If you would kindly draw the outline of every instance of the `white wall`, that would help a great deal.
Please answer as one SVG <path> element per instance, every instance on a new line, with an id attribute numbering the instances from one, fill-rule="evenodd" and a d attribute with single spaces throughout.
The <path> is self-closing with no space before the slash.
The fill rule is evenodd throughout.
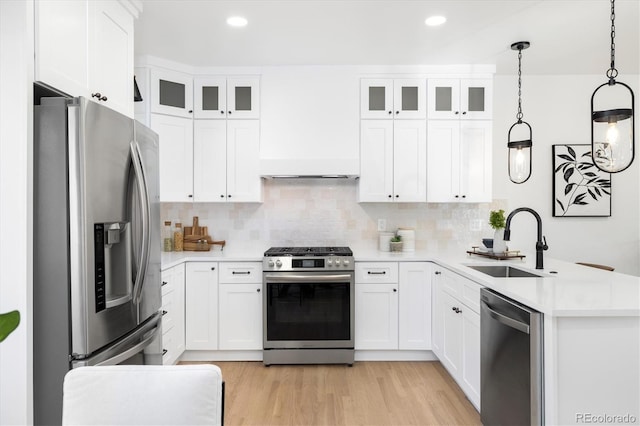
<path id="1" fill-rule="evenodd" d="M 598 263 L 614 266 L 618 272 L 640 275 L 640 238 L 639 219 L 640 191 L 639 178 L 640 160 L 639 139 L 636 135 L 636 159 L 630 168 L 623 172 L 612 175 L 612 217 L 594 218 L 566 218 L 552 217 L 552 144 L 589 144 L 591 135 L 590 110 L 590 99 L 594 89 L 607 80 L 602 76 L 529 76 L 522 74 L 522 106 L 525 120 L 533 127 L 533 161 L 531 178 L 523 184 L 517 185 L 509 181 L 507 169 L 507 134 L 510 126 L 516 121 L 517 103 L 517 76 L 496 76 L 494 82 L 494 198 L 508 200 L 508 211 L 524 206 L 533 208 L 542 216 L 543 231 L 547 238 L 549 249 L 544 255 L 569 261 L 580 261 Z M 513 222 L 510 248 L 534 253 L 536 222 L 529 213 L 518 213 Z M 640 77 L 636 75 L 626 76 L 621 73 L 619 80 L 631 86 L 637 98 L 640 91 Z M 640 130 L 636 113 L 636 134 Z"/>
<path id="2" fill-rule="evenodd" d="M 32 335 L 31 331 L 32 293 L 32 256 L 31 252 L 32 196 L 32 129 L 33 35 L 33 2 L 21 0 L 1 0 L 0 6 L 0 100 L 0 313 L 18 309 L 21 313 L 21 323 L 16 331 L 0 344 L 0 425 L 32 424 Z"/>

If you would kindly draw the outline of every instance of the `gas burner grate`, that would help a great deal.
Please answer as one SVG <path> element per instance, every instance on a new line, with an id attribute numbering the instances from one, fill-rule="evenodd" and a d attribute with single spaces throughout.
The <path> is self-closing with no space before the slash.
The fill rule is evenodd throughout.
<path id="1" fill-rule="evenodd" d="M 337 256 L 353 256 L 353 253 L 349 247 L 270 247 L 264 254 L 264 256 L 328 256 L 332 255 Z"/>

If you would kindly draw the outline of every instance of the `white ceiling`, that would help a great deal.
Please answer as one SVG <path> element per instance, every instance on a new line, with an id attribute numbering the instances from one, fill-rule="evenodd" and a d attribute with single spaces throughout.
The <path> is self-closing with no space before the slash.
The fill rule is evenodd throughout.
<path id="1" fill-rule="evenodd" d="M 229 1 L 207 0 L 142 0 L 143 9 L 135 30 L 135 55 L 151 55 L 195 66 L 326 65 L 496 64 L 498 74 L 514 74 L 517 70 L 517 52 L 510 50 L 511 43 L 523 40 L 531 41 L 531 48 L 523 52 L 523 74 L 604 74 L 609 66 L 610 32 L 610 0 L 457 0 L 435 1 L 411 0 L 240 0 Z M 625 74 L 640 74 L 640 0 L 616 0 L 616 65 L 622 81 Z M 424 19 L 433 14 L 444 14 L 448 21 L 441 27 L 431 28 L 424 25 Z M 227 17 L 238 14 L 246 17 L 249 22 L 245 28 L 231 28 L 226 23 Z"/>

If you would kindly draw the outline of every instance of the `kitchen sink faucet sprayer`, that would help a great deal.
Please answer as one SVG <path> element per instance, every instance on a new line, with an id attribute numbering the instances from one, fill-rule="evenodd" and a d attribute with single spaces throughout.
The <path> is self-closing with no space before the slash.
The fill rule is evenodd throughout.
<path id="1" fill-rule="evenodd" d="M 536 218 L 537 224 L 536 260 L 536 269 L 543 269 L 543 251 L 548 250 L 548 246 L 546 242 L 546 237 L 543 237 L 542 232 L 542 223 L 540 215 L 532 209 L 527 207 L 523 207 L 513 210 L 508 216 L 506 222 L 503 239 L 506 241 L 510 241 L 510 224 L 513 217 L 516 214 L 522 211 L 526 211 L 532 214 Z"/>

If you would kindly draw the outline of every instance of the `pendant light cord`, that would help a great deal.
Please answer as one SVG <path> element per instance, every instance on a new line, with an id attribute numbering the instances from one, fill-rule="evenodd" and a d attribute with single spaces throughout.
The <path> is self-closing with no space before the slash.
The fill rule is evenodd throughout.
<path id="1" fill-rule="evenodd" d="M 522 111 L 521 88 L 521 64 L 522 52 L 522 48 L 518 48 L 518 112 L 516 116 L 518 124 L 521 124 L 522 122 L 523 115 Z"/>
<path id="2" fill-rule="evenodd" d="M 615 66 L 615 0 L 611 0 L 611 12 L 610 16 L 611 22 L 611 43 L 610 50 L 611 48 L 610 59 L 610 68 L 607 70 L 606 75 L 609 79 L 609 84 L 615 84 L 614 78 L 619 74 Z"/>

